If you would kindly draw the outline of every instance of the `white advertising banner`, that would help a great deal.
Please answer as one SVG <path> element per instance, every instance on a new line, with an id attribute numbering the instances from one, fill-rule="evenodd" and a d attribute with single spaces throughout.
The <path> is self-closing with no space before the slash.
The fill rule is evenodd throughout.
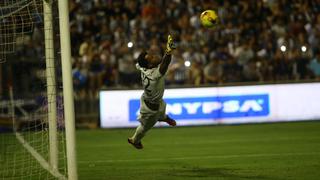
<path id="1" fill-rule="evenodd" d="M 307 120 L 315 120 L 320 119 L 320 83 L 304 83 L 302 84 L 288 84 L 266 85 L 244 86 L 219 87 L 168 89 L 165 90 L 164 99 L 167 104 L 166 110 L 168 115 L 177 121 L 177 126 L 220 124 L 257 123 L 262 122 L 290 121 Z M 100 127 L 105 128 L 135 127 L 140 123 L 136 120 L 139 112 L 140 98 L 143 92 L 142 90 L 110 90 L 110 91 L 100 91 Z M 167 126 L 163 123 L 157 123 L 156 126 Z"/>

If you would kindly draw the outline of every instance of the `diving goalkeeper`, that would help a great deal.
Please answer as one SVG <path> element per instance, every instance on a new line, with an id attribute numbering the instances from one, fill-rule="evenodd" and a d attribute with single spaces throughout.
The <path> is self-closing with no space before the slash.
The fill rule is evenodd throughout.
<path id="1" fill-rule="evenodd" d="M 173 40 L 171 36 L 172 35 L 168 35 L 167 43 L 165 53 L 162 58 L 156 55 L 144 51 L 140 53 L 137 59 L 138 63 L 137 62 L 136 66 L 141 72 L 141 77 L 144 90 L 140 100 L 140 113 L 138 117 L 140 124 L 136 129 L 135 133 L 132 137 L 128 138 L 128 143 L 132 144 L 136 149 L 142 149 L 143 147 L 141 140 L 145 135 L 148 130 L 149 130 L 159 121 L 165 122 L 171 126 L 176 126 L 176 121 L 171 118 L 165 114 L 166 104 L 163 99 L 164 90 L 165 84 L 165 75 L 168 69 L 169 65 L 171 61 L 171 53 L 175 48 Z"/>

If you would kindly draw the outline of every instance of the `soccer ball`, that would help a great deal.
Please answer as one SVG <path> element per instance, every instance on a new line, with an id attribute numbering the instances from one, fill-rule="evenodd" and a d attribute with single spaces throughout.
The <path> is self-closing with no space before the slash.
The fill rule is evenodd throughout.
<path id="1" fill-rule="evenodd" d="M 203 26 L 207 28 L 213 28 L 217 25 L 218 21 L 218 17 L 216 12 L 213 10 L 206 10 L 202 12 L 200 16 L 200 21 Z"/>

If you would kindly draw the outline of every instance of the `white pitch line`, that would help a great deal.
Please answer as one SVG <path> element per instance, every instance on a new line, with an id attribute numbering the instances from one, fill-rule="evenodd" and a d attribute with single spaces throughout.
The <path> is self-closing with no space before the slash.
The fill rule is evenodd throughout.
<path id="1" fill-rule="evenodd" d="M 56 169 L 52 168 L 48 162 L 30 145 L 23 137 L 20 133 L 16 132 L 16 137 L 23 147 L 36 159 L 43 168 L 52 174 L 52 175 L 60 180 L 67 180 L 67 178 L 63 175 Z"/>
<path id="2" fill-rule="evenodd" d="M 319 140 L 320 138 L 320 137 L 311 137 L 307 138 L 276 138 L 278 139 L 267 138 L 261 139 L 263 138 L 257 139 L 241 139 L 223 140 L 203 140 L 191 142 L 179 141 L 174 141 L 170 142 L 170 144 L 177 145 L 192 145 L 207 144 L 211 144 L 230 143 L 238 143 L 255 142 L 259 142 L 259 143 L 263 142 L 267 142 L 272 141 L 272 142 L 277 141 L 295 141 L 304 140 L 302 141 L 311 140 Z M 90 148 L 97 147 L 101 148 L 106 147 L 118 147 L 127 146 L 127 143 L 117 144 L 99 143 L 94 144 L 90 145 Z M 164 145 L 160 143 L 154 143 L 152 144 L 156 146 L 159 145 Z"/>
<path id="3" fill-rule="evenodd" d="M 85 164 L 90 163 L 88 164 L 101 163 L 113 163 L 132 162 L 140 162 L 159 161 L 166 161 L 183 160 L 202 159 L 215 159 L 232 158 L 251 157 L 263 157 L 282 156 L 294 156 L 313 155 L 320 155 L 320 152 L 307 152 L 303 153 L 281 153 L 261 154 L 242 154 L 226 155 L 222 155 L 202 156 L 183 157 L 167 158 L 160 158 L 140 159 L 132 159 L 108 160 L 88 161 L 78 161 L 78 163 Z"/>

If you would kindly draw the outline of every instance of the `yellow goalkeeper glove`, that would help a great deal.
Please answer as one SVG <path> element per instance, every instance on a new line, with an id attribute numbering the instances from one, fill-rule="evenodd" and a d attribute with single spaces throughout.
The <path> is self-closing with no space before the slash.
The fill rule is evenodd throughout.
<path id="1" fill-rule="evenodd" d="M 171 54 L 172 50 L 176 49 L 176 46 L 171 35 L 168 35 L 166 47 L 166 52 L 165 50 L 166 54 Z"/>

